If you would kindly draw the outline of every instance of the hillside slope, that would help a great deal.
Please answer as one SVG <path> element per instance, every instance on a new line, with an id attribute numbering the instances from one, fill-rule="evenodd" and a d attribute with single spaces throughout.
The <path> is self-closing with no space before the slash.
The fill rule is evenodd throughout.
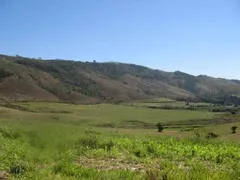
<path id="1" fill-rule="evenodd" d="M 178 71 L 173 73 L 156 70 L 141 66 L 131 64 L 113 63 L 103 63 L 56 60 L 43 60 L 20 57 L 16 57 L 0 55 L 0 101 L 61 101 L 81 103 L 86 103 L 104 101 L 123 101 L 138 100 L 147 98 L 162 97 L 176 98 L 201 96 L 205 94 L 215 94 L 223 92 L 229 94 L 240 95 L 240 81 L 234 80 L 219 79 L 206 76 L 194 76 Z"/>

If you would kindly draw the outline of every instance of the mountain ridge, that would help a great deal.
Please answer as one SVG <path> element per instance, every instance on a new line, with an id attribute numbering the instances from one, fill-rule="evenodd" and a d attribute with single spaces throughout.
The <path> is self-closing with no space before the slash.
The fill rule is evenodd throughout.
<path id="1" fill-rule="evenodd" d="M 45 60 L 29 58 L 18 56 L 14 56 L 0 55 L 0 100 L 5 101 L 59 101 L 79 103 L 113 102 L 139 100 L 160 97 L 166 97 L 174 99 L 179 98 L 193 98 L 198 96 L 202 96 L 206 94 L 217 94 L 222 93 L 230 95 L 240 95 L 240 81 L 231 79 L 217 78 L 204 75 L 195 76 L 179 71 L 171 72 L 167 72 L 133 64 L 128 64 L 117 62 L 103 62 L 99 63 L 95 61 L 91 62 L 86 62 L 67 60 Z"/>

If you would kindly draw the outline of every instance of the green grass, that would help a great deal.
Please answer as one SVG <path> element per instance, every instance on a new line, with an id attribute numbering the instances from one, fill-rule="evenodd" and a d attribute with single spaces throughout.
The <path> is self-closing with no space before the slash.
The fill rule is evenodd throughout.
<path id="1" fill-rule="evenodd" d="M 148 123 L 169 122 L 186 120 L 197 119 L 211 119 L 215 114 L 210 112 L 192 111 L 159 110 L 149 109 L 141 107 L 131 107 L 120 105 L 101 104 L 95 105 L 73 105 L 57 103 L 19 103 L 18 105 L 25 108 L 30 111 L 39 112 L 38 114 L 34 113 L 29 113 L 19 112 L 18 117 L 24 116 L 25 120 L 34 117 L 37 119 L 41 118 L 50 119 L 57 119 L 60 121 L 66 121 L 67 118 L 70 123 L 83 123 L 87 125 L 97 125 L 107 123 L 113 123 L 111 124 L 119 123 L 130 120 L 136 120 Z M 12 117 L 16 117 L 14 113 Z M 40 117 L 44 115 L 46 117 Z M 12 114 L 9 113 L 10 117 Z"/>
<path id="2" fill-rule="evenodd" d="M 177 101 L 162 101 L 158 102 L 153 100 L 152 101 L 146 102 L 141 102 L 127 103 L 127 105 L 139 107 L 152 107 L 150 106 L 160 107 L 169 106 L 174 108 L 174 107 L 178 108 L 182 107 L 180 108 L 185 108 L 190 106 L 197 107 L 210 107 L 210 104 L 209 103 L 199 102 L 195 103 L 193 102 L 189 103 L 189 105 L 186 104 L 188 103 L 181 101 L 183 102 Z"/>
<path id="3" fill-rule="evenodd" d="M 175 100 L 167 98 L 152 98 L 154 99 L 149 99 L 137 101 L 140 103 L 142 102 L 142 103 L 146 102 L 144 103 L 164 103 L 177 102 Z"/>
<path id="4" fill-rule="evenodd" d="M 239 164 L 240 154 L 239 133 L 231 135 L 230 128 L 233 124 L 228 124 L 216 126 L 211 126 L 184 132 L 179 129 L 166 129 L 161 133 L 157 133 L 157 129 L 140 129 L 134 126 L 135 121 L 125 121 L 128 120 L 138 120 L 137 123 L 177 122 L 192 119 L 214 118 L 215 114 L 210 112 L 198 111 L 160 110 L 156 110 L 117 105 L 102 104 L 98 105 L 74 105 L 55 103 L 16 103 L 14 109 L 10 108 L 0 107 L 0 172 L 4 172 L 11 179 L 152 179 L 162 179 L 167 177 L 167 179 L 222 179 L 227 180 L 240 178 Z M 124 122 L 126 127 L 117 128 L 105 127 L 99 126 L 107 123 L 122 125 Z M 217 133 L 220 137 L 216 139 L 206 139 L 205 136 L 210 131 Z M 197 133 L 201 135 L 196 136 Z"/>
<path id="5" fill-rule="evenodd" d="M 229 179 L 239 177 L 239 164 L 237 163 L 240 158 L 240 145 L 237 143 L 224 143 L 214 142 L 198 139 L 186 140 L 182 140 L 163 138 L 157 138 L 145 136 L 123 135 L 116 132 L 112 133 L 88 131 L 84 133 L 84 129 L 78 128 L 78 130 L 65 125 L 60 127 L 52 125 L 37 127 L 18 130 L 19 135 L 7 136 L 0 137 L 1 145 L 1 169 L 9 172 L 12 179 L 27 179 L 31 178 L 40 179 L 43 177 L 46 179 L 146 179 L 152 176 L 158 178 L 166 176 L 170 179 L 204 179 L 207 177 L 210 179 Z M 17 130 L 12 131 L 8 131 L 9 135 Z M 131 168 L 139 168 L 139 171 L 134 169 Z"/>

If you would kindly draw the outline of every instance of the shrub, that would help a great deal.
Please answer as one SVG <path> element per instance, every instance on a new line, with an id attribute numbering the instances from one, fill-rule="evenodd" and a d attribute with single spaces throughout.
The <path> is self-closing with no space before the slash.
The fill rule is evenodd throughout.
<path id="1" fill-rule="evenodd" d="M 162 124 L 160 123 L 159 123 L 156 125 L 158 129 L 158 132 L 162 132 L 164 128 Z"/>
<path id="2" fill-rule="evenodd" d="M 236 132 L 237 126 L 233 126 L 231 127 L 232 133 L 233 134 L 237 133 Z"/>

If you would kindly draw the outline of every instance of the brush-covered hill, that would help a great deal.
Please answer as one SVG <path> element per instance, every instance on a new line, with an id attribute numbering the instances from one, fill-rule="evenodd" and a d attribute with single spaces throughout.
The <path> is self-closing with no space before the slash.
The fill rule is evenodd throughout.
<path id="1" fill-rule="evenodd" d="M 138 100 L 157 97 L 180 98 L 194 97 L 209 94 L 216 94 L 220 93 L 240 95 L 240 81 L 215 78 L 204 76 L 193 76 L 179 71 L 171 73 L 131 64 L 115 63 L 108 63 L 86 62 L 59 60 L 44 60 L 34 59 L 17 56 L 12 56 L 0 55 L 0 101 L 60 101 L 80 103 L 107 101 L 125 101 Z"/>

